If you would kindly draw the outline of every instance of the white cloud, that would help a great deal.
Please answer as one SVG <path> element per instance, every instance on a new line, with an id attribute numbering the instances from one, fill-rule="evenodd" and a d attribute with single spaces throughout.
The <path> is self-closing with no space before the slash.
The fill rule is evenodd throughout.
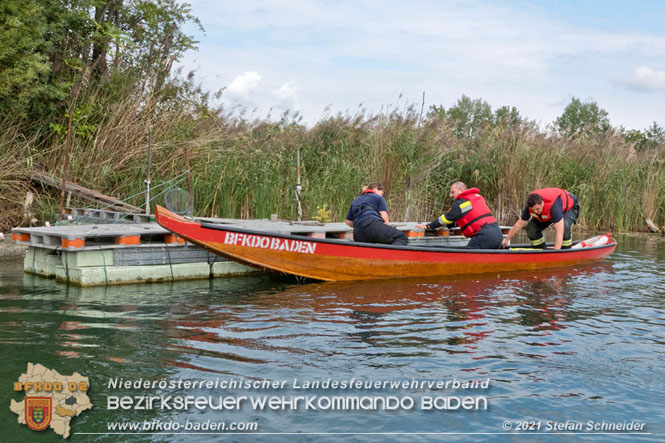
<path id="1" fill-rule="evenodd" d="M 244 99 L 248 99 L 251 92 L 255 90 L 259 85 L 262 77 L 256 71 L 248 71 L 236 77 L 226 88 L 226 92 L 233 97 L 236 97 Z"/>
<path id="2" fill-rule="evenodd" d="M 562 106 L 551 105 L 565 97 L 594 97 L 612 116 L 622 114 L 621 123 L 633 128 L 665 119 L 665 110 L 652 94 L 630 94 L 631 90 L 663 90 L 662 72 L 648 68 L 614 81 L 620 72 L 630 73 L 636 65 L 661 66 L 665 64 L 665 33 L 644 28 L 594 26 L 595 21 L 571 20 L 556 7 L 548 8 L 520 0 L 497 2 L 478 0 L 415 0 L 411 2 L 396 0 L 339 1 L 315 0 L 254 0 L 250 2 L 220 2 L 213 0 L 193 0 L 194 13 L 201 18 L 209 34 L 201 39 L 200 51 L 185 58 L 185 65 L 200 64 L 203 74 L 212 73 L 206 87 L 213 90 L 227 84 L 223 100 L 227 103 L 256 109 L 264 115 L 270 109 L 298 109 L 309 123 L 315 122 L 330 104 L 332 112 L 355 108 L 359 102 L 376 111 L 402 94 L 406 101 L 418 103 L 426 90 L 426 103 L 449 106 L 463 94 L 486 100 L 493 106 L 509 105 L 517 107 L 523 115 L 547 124 L 562 111 Z"/>
<path id="3" fill-rule="evenodd" d="M 288 82 L 283 84 L 280 88 L 274 91 L 272 95 L 275 100 L 275 106 L 284 109 L 288 109 L 297 110 L 299 106 L 298 105 L 297 88 L 293 82 Z"/>
<path id="4" fill-rule="evenodd" d="M 623 82 L 618 82 L 623 84 L 630 89 L 645 92 L 665 91 L 665 71 L 658 71 L 645 66 L 638 66 L 634 71 L 631 77 Z"/>

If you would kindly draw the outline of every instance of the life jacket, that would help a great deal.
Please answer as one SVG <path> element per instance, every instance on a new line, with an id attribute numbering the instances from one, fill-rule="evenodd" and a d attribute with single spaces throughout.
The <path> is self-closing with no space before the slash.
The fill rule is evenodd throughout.
<path id="1" fill-rule="evenodd" d="M 543 222 L 551 221 L 551 214 L 550 212 L 553 204 L 558 197 L 561 197 L 562 205 L 562 213 L 565 213 L 572 209 L 575 203 L 571 195 L 565 190 L 558 188 L 546 188 L 542 189 L 536 190 L 530 194 L 536 194 L 542 197 L 544 206 L 541 215 L 536 215 L 529 209 L 531 216 L 537 220 Z"/>
<path id="2" fill-rule="evenodd" d="M 471 208 L 464 216 L 456 221 L 462 232 L 465 237 L 471 237 L 477 234 L 485 224 L 498 222 L 493 216 L 483 197 L 479 193 L 479 188 L 470 188 L 460 193 L 456 199 L 464 199 L 470 202 Z M 462 203 L 461 208 L 466 205 L 468 203 Z"/>

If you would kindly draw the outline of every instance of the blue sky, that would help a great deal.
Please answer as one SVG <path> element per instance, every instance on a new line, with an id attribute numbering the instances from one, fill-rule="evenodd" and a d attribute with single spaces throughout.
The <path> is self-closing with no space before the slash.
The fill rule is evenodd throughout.
<path id="1" fill-rule="evenodd" d="M 645 129 L 655 121 L 665 127 L 665 1 L 570 1 L 524 0 L 486 1 L 366 0 L 344 1 L 322 0 L 250 0 L 242 2 L 227 0 L 191 0 L 193 11 L 207 32 L 188 29 L 200 42 L 198 51 L 189 53 L 180 61 L 186 71 L 195 70 L 199 81 L 212 92 L 225 88 L 218 104 L 228 112 L 245 112 L 245 116 L 277 118 L 285 109 L 298 110 L 309 125 L 335 112 L 357 112 L 361 107 L 375 113 L 386 107 L 415 105 L 419 108 L 425 91 L 425 105 L 452 106 L 462 95 L 485 100 L 494 107 L 515 106 L 521 114 L 545 127 L 552 122 L 573 97 L 595 102 L 608 112 L 612 124 L 630 129 Z"/>

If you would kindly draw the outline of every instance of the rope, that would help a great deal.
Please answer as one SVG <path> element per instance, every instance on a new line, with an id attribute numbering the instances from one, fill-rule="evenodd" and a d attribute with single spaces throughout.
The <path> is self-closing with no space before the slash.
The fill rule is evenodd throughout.
<path id="1" fill-rule="evenodd" d="M 209 279 L 213 279 L 214 277 L 213 268 L 214 264 L 216 261 L 217 256 L 212 254 L 206 250 L 207 256 L 207 260 L 209 267 Z"/>
<path id="2" fill-rule="evenodd" d="M 67 225 L 75 221 L 79 223 L 84 222 L 104 223 L 113 224 L 126 222 L 126 220 L 120 219 L 104 219 L 100 222 L 100 219 L 96 217 L 92 217 L 85 215 L 74 217 L 71 221 L 65 221 L 65 220 L 54 223 L 54 225 Z M 156 189 L 171 183 L 176 182 L 173 185 L 166 188 L 161 192 L 150 198 L 150 202 L 151 202 L 170 190 L 176 188 L 178 184 L 184 181 L 186 174 L 190 171 L 185 171 L 177 176 L 150 189 Z M 142 195 L 145 191 L 140 192 L 132 195 L 124 199 L 118 201 L 126 202 L 137 196 Z M 115 206 L 115 204 L 110 204 L 100 208 L 99 210 L 104 210 Z"/>
<path id="3" fill-rule="evenodd" d="M 105 274 L 105 284 L 108 285 L 108 277 L 107 270 L 106 266 L 104 253 L 102 250 L 101 244 L 99 247 L 99 250 L 102 256 L 104 272 Z"/>
<path id="4" fill-rule="evenodd" d="M 68 257 L 63 263 L 63 256 L 68 255 L 64 253 L 67 251 L 62 250 L 61 253 L 61 264 L 62 262 L 65 268 L 66 281 L 69 285 L 70 282 L 68 266 Z"/>
<path id="5" fill-rule="evenodd" d="M 153 190 L 172 182 L 186 175 L 189 171 L 185 171 L 179 175 L 158 185 L 151 188 L 151 190 Z M 121 200 L 119 201 L 125 202 L 133 198 L 143 194 L 145 193 L 145 190 L 143 190 L 126 198 L 126 199 Z M 154 200 L 155 197 L 151 197 L 150 201 Z M 182 178 L 181 181 L 183 180 Z"/>
<path id="6" fill-rule="evenodd" d="M 187 176 L 185 175 L 191 171 L 187 170 L 175 177 L 169 180 L 151 188 L 153 190 L 170 183 L 179 179 L 181 181 L 185 180 L 181 177 Z M 133 198 L 145 193 L 145 190 L 143 190 L 126 198 L 118 201 L 126 202 Z M 110 204 L 101 208 L 102 210 L 116 205 L 114 204 Z M 161 193 L 156 195 L 149 200 L 152 201 L 165 191 Z M 144 205 L 138 206 L 140 207 Z"/>
<path id="7" fill-rule="evenodd" d="M 170 268 L 171 278 L 172 283 L 174 281 L 174 277 L 173 272 L 172 265 L 169 248 L 169 247 L 165 240 L 164 243 L 166 248 L 167 256 Z"/>
<path id="8" fill-rule="evenodd" d="M 176 186 L 172 186 L 168 188 L 156 195 L 155 197 L 151 198 L 151 200 L 152 200 L 165 193 L 174 188 Z"/>

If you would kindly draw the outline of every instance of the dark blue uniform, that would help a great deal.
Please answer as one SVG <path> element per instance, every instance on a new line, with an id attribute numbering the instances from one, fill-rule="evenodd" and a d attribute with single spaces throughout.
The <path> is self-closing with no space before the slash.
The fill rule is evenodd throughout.
<path id="1" fill-rule="evenodd" d="M 404 233 L 384 223 L 383 219 L 380 214 L 381 211 L 387 211 L 387 205 L 385 200 L 381 195 L 371 192 L 365 192 L 353 200 L 345 219 L 353 221 L 354 233 L 354 241 L 359 242 L 404 245 L 408 244 L 408 238 Z"/>

